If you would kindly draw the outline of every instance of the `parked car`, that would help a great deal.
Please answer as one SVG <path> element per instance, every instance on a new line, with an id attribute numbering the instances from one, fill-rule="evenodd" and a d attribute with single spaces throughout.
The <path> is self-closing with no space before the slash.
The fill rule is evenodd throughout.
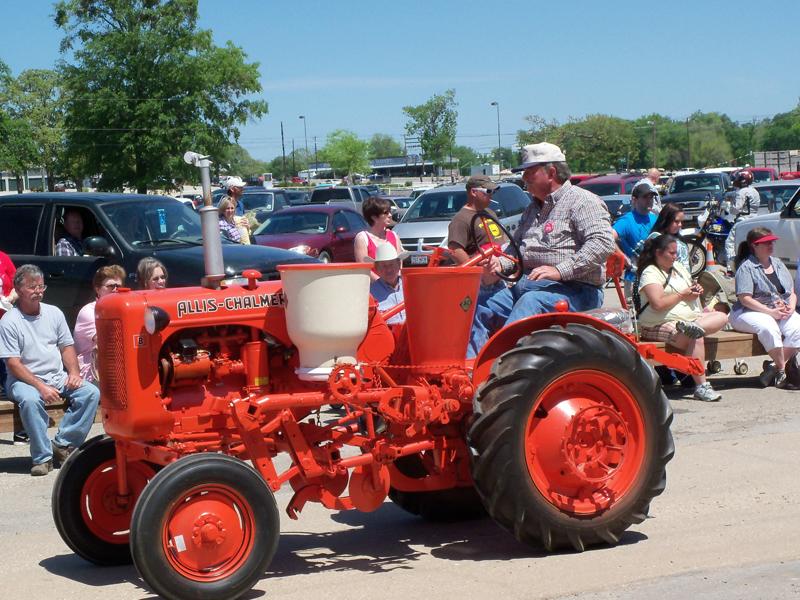
<path id="1" fill-rule="evenodd" d="M 412 203 L 413 199 L 409 197 L 387 196 L 386 198 L 393 204 L 392 213 L 393 219 L 397 222 L 399 222 L 405 214 Z"/>
<path id="2" fill-rule="evenodd" d="M 713 198 L 721 202 L 732 189 L 731 178 L 727 172 L 720 170 L 716 170 L 712 172 L 706 171 L 676 175 L 662 200 L 662 204 L 672 202 L 680 206 L 684 212 L 684 223 L 687 227 L 697 221 L 697 217 L 703 212 L 709 199 Z"/>
<path id="3" fill-rule="evenodd" d="M 413 187 L 410 196 L 413 199 L 415 199 L 425 192 L 432 189 L 436 188 L 437 184 L 432 183 L 428 184 L 419 184 Z"/>
<path id="4" fill-rule="evenodd" d="M 758 191 L 761 201 L 760 203 L 759 214 L 765 213 L 780 212 L 789 202 L 800 187 L 800 180 L 779 180 L 754 184 L 753 188 Z"/>
<path id="5" fill-rule="evenodd" d="M 600 196 L 601 200 L 606 204 L 611 217 L 612 223 L 631 210 L 631 194 L 616 194 L 618 195 Z"/>
<path id="6" fill-rule="evenodd" d="M 754 183 L 770 181 L 775 181 L 779 179 L 777 170 L 773 168 L 763 167 L 748 167 L 740 170 L 747 170 L 752 174 Z M 733 173 L 732 179 L 734 179 L 737 173 Z"/>
<path id="7" fill-rule="evenodd" d="M 775 243 L 774 255 L 782 260 L 787 266 L 795 269 L 798 268 L 798 255 L 800 251 L 800 190 L 795 189 L 794 193 L 781 211 L 758 215 L 742 221 L 737 224 L 734 229 L 736 249 L 745 240 L 749 231 L 758 226 L 768 227 L 779 239 Z"/>
<path id="8" fill-rule="evenodd" d="M 140 259 L 151 255 L 159 259 L 169 271 L 169 287 L 198 286 L 204 274 L 204 264 L 200 218 L 196 212 L 174 198 L 150 195 L 98 193 L 29 193 L 0 198 L 0 249 L 10 256 L 15 265 L 33 263 L 42 269 L 48 289 L 44 300 L 62 308 L 71 327 L 80 308 L 93 299 L 92 278 L 99 267 L 109 264 L 121 264 L 128 274 L 127 285 L 137 287 L 136 268 Z M 222 245 L 226 276 L 229 282 L 237 280 L 245 269 L 258 269 L 264 279 L 278 279 L 277 265 L 308 261 L 312 259 L 278 249 L 235 244 L 223 239 Z M 55 244 L 64 235 L 63 218 L 66 209 L 77 209 L 82 216 L 84 225 L 83 235 L 84 255 L 71 257 L 55 256 Z"/>
<path id="9" fill-rule="evenodd" d="M 290 205 L 285 190 L 276 188 L 269 189 L 259 186 L 246 186 L 240 200 L 242 202 L 245 215 L 257 224 L 261 224 L 272 212 L 276 212 Z M 217 190 L 212 193 L 212 202 L 217 207 L 222 198 L 227 194 L 226 190 Z"/>
<path id="10" fill-rule="evenodd" d="M 624 194 L 630 194 L 635 184 L 643 178 L 643 175 L 637 174 L 624 173 L 618 174 L 602 175 L 586 179 L 577 185 L 600 196 L 606 196 Z"/>
<path id="11" fill-rule="evenodd" d="M 303 205 L 309 203 L 310 194 L 309 192 L 300 190 L 292 190 L 288 189 L 283 192 L 287 201 L 290 206 Z"/>
<path id="12" fill-rule="evenodd" d="M 443 186 L 427 191 L 416 199 L 393 230 L 400 240 L 404 248 L 411 253 L 404 264 L 413 265 L 427 265 L 431 251 L 423 248 L 427 246 L 438 246 L 447 247 L 448 226 L 452 218 L 466 203 L 466 188 L 462 185 Z M 521 215 L 531 201 L 531 197 L 516 185 L 508 183 L 500 183 L 498 190 L 493 193 L 490 207 L 497 215 L 501 223 L 512 233 L 520 223 Z"/>
<path id="13" fill-rule="evenodd" d="M 579 174 L 574 174 L 570 177 L 570 181 L 573 185 L 577 185 L 583 182 L 598 176 L 597 174 L 588 174 L 583 173 Z"/>
<path id="14" fill-rule="evenodd" d="M 369 227 L 361 215 L 349 208 L 335 205 L 312 205 L 291 207 L 270 216 L 264 222 L 254 233 L 256 244 L 286 249 L 317 258 L 323 262 L 350 262 L 354 260 L 354 236 Z"/>
<path id="15" fill-rule="evenodd" d="M 363 201 L 371 195 L 365 186 L 332 186 L 330 187 L 321 187 L 315 188 L 311 194 L 309 201 L 310 204 L 337 204 L 346 206 L 361 214 L 362 210 Z"/>

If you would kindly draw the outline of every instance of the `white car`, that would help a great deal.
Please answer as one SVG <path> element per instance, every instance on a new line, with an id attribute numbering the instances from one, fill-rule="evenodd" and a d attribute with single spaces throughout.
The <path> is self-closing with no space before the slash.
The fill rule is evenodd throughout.
<path id="1" fill-rule="evenodd" d="M 798 264 L 798 256 L 800 252 L 800 181 L 791 180 L 784 183 L 796 185 L 794 193 L 785 203 L 785 205 L 781 211 L 758 215 L 736 223 L 734 230 L 734 238 L 737 249 L 741 242 L 745 241 L 749 231 L 758 226 L 767 227 L 780 238 L 775 243 L 774 255 L 782 260 L 788 267 L 796 269 Z M 769 182 L 774 184 L 783 182 Z"/>

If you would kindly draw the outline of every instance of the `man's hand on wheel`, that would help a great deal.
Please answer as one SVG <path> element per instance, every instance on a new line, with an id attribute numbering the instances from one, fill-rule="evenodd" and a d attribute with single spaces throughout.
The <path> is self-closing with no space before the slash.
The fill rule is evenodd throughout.
<path id="1" fill-rule="evenodd" d="M 546 279 L 556 281 L 561 281 L 561 276 L 559 272 L 555 267 L 547 265 L 543 265 L 533 269 L 527 277 L 531 281 Z"/>

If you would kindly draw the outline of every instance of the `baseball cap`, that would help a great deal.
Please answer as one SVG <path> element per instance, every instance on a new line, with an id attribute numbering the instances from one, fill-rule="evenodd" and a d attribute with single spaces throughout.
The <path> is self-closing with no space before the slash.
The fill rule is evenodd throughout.
<path id="1" fill-rule="evenodd" d="M 514 172 L 519 172 L 536 165 L 540 164 L 556 162 L 566 162 L 566 156 L 559 147 L 554 144 L 545 142 L 527 145 L 522 148 L 521 153 L 521 164 L 511 170 Z"/>
<path id="2" fill-rule="evenodd" d="M 230 189 L 232 187 L 245 187 L 245 183 L 240 177 L 236 176 L 231 176 L 225 181 L 224 186 L 226 189 Z"/>
<path id="3" fill-rule="evenodd" d="M 631 192 L 632 197 L 638 198 L 650 193 L 658 195 L 658 191 L 652 183 L 648 181 L 641 181 L 635 185 Z"/>
<path id="4" fill-rule="evenodd" d="M 478 187 L 487 189 L 488 190 L 493 190 L 498 188 L 498 185 L 494 182 L 486 175 L 476 175 L 469 178 L 466 183 L 466 188 L 467 190 Z"/>

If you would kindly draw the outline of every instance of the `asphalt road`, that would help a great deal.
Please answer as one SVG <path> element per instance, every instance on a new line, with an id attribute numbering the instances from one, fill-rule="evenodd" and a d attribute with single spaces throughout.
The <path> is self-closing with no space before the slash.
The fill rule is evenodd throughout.
<path id="1" fill-rule="evenodd" d="M 489 520 L 447 525 L 429 524 L 407 514 L 387 501 L 376 513 L 329 512 L 316 505 L 308 505 L 297 522 L 283 516 L 280 546 L 269 571 L 248 598 L 307 598 L 322 595 L 329 599 L 380 598 L 405 600 L 422 595 L 443 598 L 487 598 L 501 593 L 512 598 L 577 598 L 618 599 L 703 597 L 717 599 L 800 598 L 800 479 L 796 473 L 800 441 L 800 392 L 757 389 L 754 378 L 722 374 L 713 381 L 725 396 L 719 404 L 693 402 L 679 390 L 669 391 L 675 414 L 676 457 L 669 465 L 667 490 L 651 504 L 651 518 L 627 532 L 618 546 L 548 555 L 538 549 L 523 546 Z M 9 433 L 0 437 L 0 539 L 4 547 L 0 587 L 4 598 L 114 598 L 118 600 L 152 597 L 132 567 L 98 568 L 73 555 L 59 538 L 50 515 L 50 493 L 56 477 L 30 478 L 27 447 L 11 446 Z M 288 501 L 289 492 L 281 490 L 276 497 L 282 510 Z M 751 373 L 758 372 L 759 359 L 750 360 Z"/>

